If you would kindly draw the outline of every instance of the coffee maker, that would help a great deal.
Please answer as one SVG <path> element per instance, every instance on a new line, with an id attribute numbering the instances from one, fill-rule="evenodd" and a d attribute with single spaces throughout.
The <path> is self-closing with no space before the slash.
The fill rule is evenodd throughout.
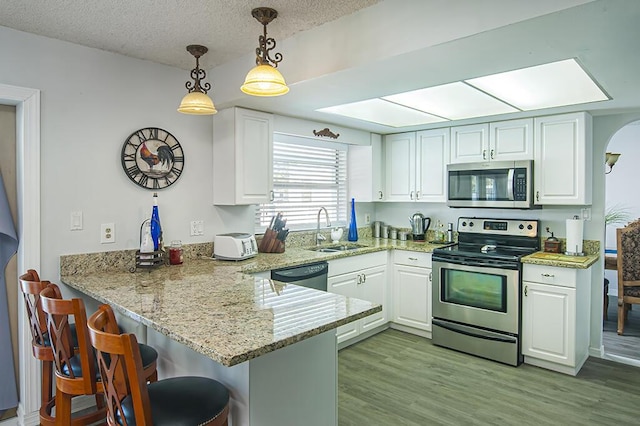
<path id="1" fill-rule="evenodd" d="M 425 217 L 421 213 L 417 212 L 409 218 L 411 226 L 412 232 L 412 237 L 414 241 L 425 241 L 425 235 L 430 225 L 431 220 L 429 217 Z"/>

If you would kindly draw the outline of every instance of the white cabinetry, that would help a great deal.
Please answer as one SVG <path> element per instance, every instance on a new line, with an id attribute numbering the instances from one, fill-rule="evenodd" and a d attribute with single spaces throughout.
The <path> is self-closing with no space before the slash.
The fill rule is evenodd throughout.
<path id="1" fill-rule="evenodd" d="M 553 116 L 535 118 L 535 150 L 534 175 L 535 205 L 587 205 L 592 203 L 592 120 L 589 114 L 582 112 Z"/>
<path id="2" fill-rule="evenodd" d="M 388 322 L 387 294 L 387 276 L 386 272 L 387 258 L 387 251 L 373 253 L 329 261 L 329 274 L 327 288 L 328 292 L 381 304 L 383 308 L 381 312 L 371 315 L 360 320 L 349 323 L 337 329 L 337 338 L 339 344 L 362 335 L 366 337 L 365 333 L 384 325 Z"/>
<path id="3" fill-rule="evenodd" d="M 590 270 L 565 268 L 526 264 L 523 266 L 522 323 L 522 350 L 526 363 L 572 375 L 576 375 L 588 357 L 590 319 L 589 315 L 590 305 Z"/>
<path id="4" fill-rule="evenodd" d="M 382 150 L 382 139 L 381 135 L 371 133 L 371 144 L 363 146 L 359 145 L 350 145 L 348 153 L 348 167 L 349 195 L 348 199 L 354 198 L 359 202 L 372 202 L 384 200 L 384 185 Z"/>
<path id="5" fill-rule="evenodd" d="M 431 254 L 396 250 L 393 254 L 394 258 L 393 273 L 393 323 L 425 331 L 431 332 L 431 291 L 432 281 Z"/>
<path id="6" fill-rule="evenodd" d="M 244 205 L 266 203 L 272 199 L 272 192 L 273 114 L 243 109 L 237 107 L 219 111 L 213 119 L 213 203 L 219 205 Z"/>
<path id="7" fill-rule="evenodd" d="M 385 153 L 385 200 L 392 201 L 446 202 L 446 165 L 449 161 L 449 128 L 389 135 L 385 137 L 384 149 Z"/>
<path id="8" fill-rule="evenodd" d="M 451 127 L 451 163 L 483 162 L 490 161 L 505 161 L 528 160 L 533 159 L 534 155 L 533 148 L 533 119 L 522 119 L 455 127 Z"/>

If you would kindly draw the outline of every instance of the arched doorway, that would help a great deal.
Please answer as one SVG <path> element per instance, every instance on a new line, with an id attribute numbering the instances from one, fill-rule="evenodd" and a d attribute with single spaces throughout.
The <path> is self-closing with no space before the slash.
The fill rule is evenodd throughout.
<path id="1" fill-rule="evenodd" d="M 622 154 L 613 169 L 607 168 L 605 179 L 605 218 L 612 218 L 612 223 L 606 223 L 605 246 L 605 254 L 616 255 L 616 228 L 622 227 L 630 221 L 640 217 L 640 197 L 634 196 L 635 191 L 629 192 L 636 182 L 640 181 L 640 172 L 637 168 L 637 162 L 640 157 L 640 121 L 636 121 L 626 125 L 617 131 L 608 142 L 606 151 Z M 631 310 L 622 337 L 617 334 L 617 270 L 605 269 L 604 277 L 609 281 L 607 312 L 604 319 L 602 339 L 605 357 L 624 362 L 636 364 L 640 362 L 640 310 L 638 306 Z"/>

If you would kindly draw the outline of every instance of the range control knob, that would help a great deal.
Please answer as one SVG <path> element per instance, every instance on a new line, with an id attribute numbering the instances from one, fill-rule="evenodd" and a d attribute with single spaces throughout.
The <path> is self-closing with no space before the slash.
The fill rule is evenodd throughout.
<path id="1" fill-rule="evenodd" d="M 472 227 L 474 226 L 474 223 L 473 222 L 469 222 L 469 226 Z"/>
<path id="2" fill-rule="evenodd" d="M 524 225 L 522 224 L 520 224 L 519 227 L 520 230 L 523 230 L 524 229 Z"/>
<path id="3" fill-rule="evenodd" d="M 533 228 L 531 224 L 530 223 L 527 227 L 528 230 L 532 230 Z"/>
<path id="4" fill-rule="evenodd" d="M 467 224 L 464 220 L 461 225 L 463 226 L 461 227 L 466 227 L 467 225 Z"/>

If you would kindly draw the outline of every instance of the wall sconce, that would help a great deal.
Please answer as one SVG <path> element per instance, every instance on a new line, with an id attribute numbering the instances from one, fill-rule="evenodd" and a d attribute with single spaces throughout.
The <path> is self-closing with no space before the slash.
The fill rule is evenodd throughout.
<path id="1" fill-rule="evenodd" d="M 199 45 L 190 45 L 185 48 L 196 58 L 196 67 L 191 72 L 191 77 L 194 81 L 187 81 L 185 85 L 189 93 L 184 96 L 178 109 L 179 112 L 187 114 L 200 115 L 211 115 L 217 113 L 212 100 L 207 94 L 211 87 L 210 83 L 202 83 L 206 75 L 205 71 L 199 68 L 199 58 L 209 51 L 207 47 Z"/>
<path id="2" fill-rule="evenodd" d="M 252 9 L 252 16 L 260 22 L 263 26 L 264 32 L 259 38 L 259 46 L 256 50 L 256 66 L 247 75 L 244 83 L 240 89 L 245 93 L 254 96 L 278 96 L 286 94 L 289 90 L 282 75 L 276 68 L 278 64 L 282 59 L 282 54 L 276 53 L 272 59 L 269 52 L 274 49 L 276 45 L 275 39 L 267 37 L 267 24 L 277 17 L 277 11 L 271 8 L 263 7 Z"/>
<path id="3" fill-rule="evenodd" d="M 605 160 L 606 166 L 608 166 L 609 170 L 604 173 L 607 174 L 611 173 L 613 167 L 617 161 L 621 154 L 617 153 L 606 152 L 605 156 Z"/>

